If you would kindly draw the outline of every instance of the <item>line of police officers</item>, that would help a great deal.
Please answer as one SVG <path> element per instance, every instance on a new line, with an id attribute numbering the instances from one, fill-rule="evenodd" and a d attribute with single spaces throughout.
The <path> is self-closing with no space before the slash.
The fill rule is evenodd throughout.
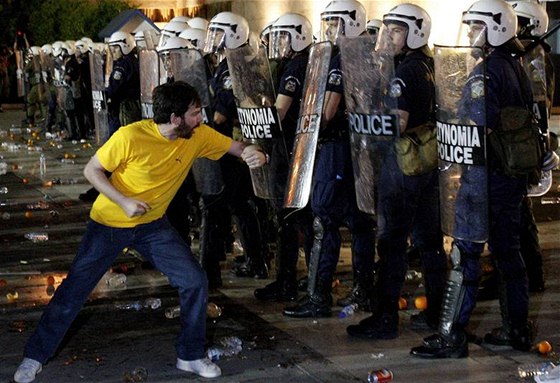
<path id="1" fill-rule="evenodd" d="M 288 12 L 266 26 L 258 39 L 242 16 L 229 12 L 218 13 L 212 20 L 175 18 L 157 36 L 148 30 L 133 36 L 117 31 L 109 40 L 111 60 L 92 60 L 93 112 L 98 137 L 106 138 L 120 126 L 140 118 L 151 118 L 151 90 L 160 83 L 178 80 L 190 82 L 202 96 L 204 122 L 223 133 L 259 145 L 270 160 L 263 169 L 251 170 L 228 155 L 219 161 L 197 160 L 192 173 L 167 213 L 185 240 L 190 240 L 185 200 L 200 201 L 200 260 L 206 270 L 211 288 L 221 286 L 220 261 L 224 260 L 233 216 L 247 257 L 234 271 L 238 276 L 268 278 L 267 242 L 276 241 L 276 280 L 254 292 L 261 301 L 295 301 L 298 295 L 297 266 L 300 243 L 304 247 L 308 269 L 307 295 L 282 312 L 296 318 L 331 316 L 332 285 L 341 246 L 340 226 L 350 229 L 354 286 L 349 296 L 338 304 L 354 303 L 372 315 L 347 329 L 348 335 L 370 339 L 391 339 L 398 336 L 400 295 L 407 268 L 407 248 L 411 241 L 421 254 L 428 309 L 412 317 L 412 328 L 438 330 L 410 353 L 416 356 L 442 358 L 468 356 L 466 328 L 475 305 L 480 275 L 480 256 L 487 242 L 499 272 L 503 325 L 485 337 L 486 342 L 528 350 L 535 334 L 528 317 L 528 283 L 526 265 L 532 270 L 529 280 L 544 289 L 542 264 L 535 222 L 528 204 L 529 174 L 515 177 L 506 175 L 485 138 L 493 130 L 504 130 L 499 114 L 505 107 L 521 107 L 536 112 L 545 149 L 544 165 L 529 190 L 535 196 L 547 191 L 551 169 L 559 164 L 546 128 L 554 79 L 549 66 L 545 72 L 545 43 L 538 40 L 548 27 L 547 14 L 536 1 L 479 0 L 462 14 L 464 47 L 436 47 L 435 54 L 428 46 L 432 19 L 422 7 L 406 3 L 395 6 L 381 19 L 367 22 L 365 8 L 356 0 L 332 0 L 321 13 L 323 42 L 316 42 L 308 18 Z M 400 139 L 421 145 L 420 127 L 437 135 L 439 164 L 416 174 L 403 168 L 394 146 Z M 69 133 L 82 137 L 81 121 L 89 92 L 73 93 L 75 126 Z M 65 61 L 67 82 L 75 81 L 80 56 Z M 454 238 L 450 260 L 443 249 L 443 234 Z M 528 251 L 520 255 L 520 237 L 529 238 Z M 519 40 L 538 41 L 527 53 Z M 103 87 L 96 78 L 105 71 L 109 74 Z M 108 52 L 96 51 L 89 45 L 94 57 Z"/>

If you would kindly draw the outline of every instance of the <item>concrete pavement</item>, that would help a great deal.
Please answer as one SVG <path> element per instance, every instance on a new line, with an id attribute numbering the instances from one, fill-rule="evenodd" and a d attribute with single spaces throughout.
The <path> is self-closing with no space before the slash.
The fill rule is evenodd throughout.
<path id="1" fill-rule="evenodd" d="M 260 303 L 253 298 L 253 290 L 272 281 L 232 277 L 229 270 L 236 254 L 232 254 L 223 265 L 224 287 L 210 294 L 209 300 L 223 309 L 221 317 L 208 321 L 208 346 L 217 345 L 223 337 L 235 336 L 243 341 L 243 350 L 235 356 L 221 358 L 218 362 L 225 374 L 217 381 L 230 382 L 362 382 L 367 380 L 368 371 L 386 368 L 394 372 L 394 382 L 522 382 L 517 376 L 517 364 L 551 358 L 534 352 L 522 353 L 507 348 L 471 343 L 469 358 L 456 360 L 428 361 L 409 357 L 409 349 L 431 333 L 412 331 L 408 324 L 413 308 L 400 311 L 400 338 L 387 341 L 364 341 L 347 337 L 345 327 L 366 317 L 367 313 L 358 312 L 349 318 L 294 319 L 281 316 L 282 303 Z M 17 110 L 0 113 L 0 161 L 8 164 L 8 173 L 0 176 L 0 187 L 8 187 L 7 193 L 0 195 L 0 381 L 10 381 L 20 361 L 24 345 L 52 292 L 64 277 L 83 232 L 90 205 L 76 198 L 89 187 L 81 172 L 84 165 L 95 150 L 95 144 L 48 140 L 19 126 L 24 114 Z M 74 324 L 56 356 L 46 365 L 36 382 L 118 382 L 129 381 L 170 382 L 207 380 L 175 369 L 174 338 L 179 328 L 179 320 L 165 318 L 165 309 L 178 304 L 176 294 L 161 274 L 130 254 L 121 254 L 114 267 L 127 273 L 127 282 L 123 287 L 111 288 L 102 280 Z M 545 260 L 547 287 L 544 292 L 531 294 L 531 317 L 538 326 L 537 340 L 547 340 L 560 352 L 560 204 L 542 203 L 552 200 L 536 198 L 534 202 Z M 501 323 L 497 299 L 479 302 L 472 319 L 471 331 L 480 337 Z M 345 243 L 341 256 L 335 297 L 343 296 L 351 287 L 349 244 Z M 145 308 L 139 311 L 119 309 L 119 304 L 145 301 L 148 297 L 161 298 L 162 306 L 154 310 Z M 404 296 L 410 300 L 422 290 L 418 281 L 409 281 L 405 287 Z M 25 238 L 25 233 L 48 233 L 48 241 L 35 243 Z M 47 173 L 41 176 L 38 156 L 42 153 L 47 157 Z M 547 198 L 560 196 L 557 173 L 555 183 Z M 134 375 L 137 368 L 142 368 L 146 374 Z M 54 277 L 53 288 L 49 286 L 48 276 Z M 28 144 L 42 149 L 29 151 Z"/>

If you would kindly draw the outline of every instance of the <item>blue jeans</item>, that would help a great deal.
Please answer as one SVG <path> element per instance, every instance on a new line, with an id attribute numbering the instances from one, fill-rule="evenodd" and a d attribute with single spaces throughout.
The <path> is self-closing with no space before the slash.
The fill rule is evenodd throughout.
<path id="1" fill-rule="evenodd" d="M 43 313 L 36 330 L 31 336 L 24 349 L 24 356 L 44 363 L 53 356 L 67 331 L 91 292 L 122 250 L 126 247 L 131 247 L 138 251 L 160 271 L 168 277 L 170 285 L 178 289 L 181 309 L 180 319 L 181 329 L 176 341 L 177 357 L 186 360 L 196 360 L 204 357 L 204 349 L 206 329 L 207 281 L 205 273 L 193 256 L 190 249 L 165 218 L 131 228 L 116 228 L 105 226 L 90 220 L 76 256 L 65 279 L 59 287 Z"/>

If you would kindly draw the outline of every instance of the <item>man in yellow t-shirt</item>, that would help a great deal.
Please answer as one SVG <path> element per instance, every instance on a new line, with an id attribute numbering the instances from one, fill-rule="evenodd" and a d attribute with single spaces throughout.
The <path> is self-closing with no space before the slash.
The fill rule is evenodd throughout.
<path id="1" fill-rule="evenodd" d="M 170 202 L 196 158 L 205 157 L 216 160 L 226 153 L 240 157 L 252 168 L 262 166 L 266 161 L 265 155 L 255 146 L 235 141 L 201 124 L 200 99 L 194 88 L 182 81 L 155 87 L 153 94 L 154 119 L 137 122 L 119 129 L 97 152 L 86 165 L 84 174 L 90 183 L 101 193 L 93 205 L 85 234 L 66 278 L 56 291 L 34 332 L 25 346 L 23 360 L 14 376 L 15 382 L 32 382 L 46 361 L 52 357 L 74 319 L 91 292 L 123 248 L 132 246 L 168 277 L 170 284 L 179 290 L 181 328 L 176 344 L 177 368 L 208 378 L 221 376 L 221 369 L 204 356 L 206 326 L 207 279 L 204 271 L 193 256 L 189 247 L 171 226 L 164 214 Z M 107 171 L 113 173 L 109 179 L 106 175 Z"/>

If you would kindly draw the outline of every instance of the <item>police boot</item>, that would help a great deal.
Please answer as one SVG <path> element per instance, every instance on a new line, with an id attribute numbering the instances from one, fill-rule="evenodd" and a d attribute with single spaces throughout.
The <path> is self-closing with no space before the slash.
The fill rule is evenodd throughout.
<path id="1" fill-rule="evenodd" d="M 463 330 L 453 329 L 448 335 L 436 334 L 430 336 L 424 339 L 422 345 L 411 349 L 410 354 L 418 357 L 431 359 L 452 358 L 464 358 L 468 356 L 468 346 L 466 334 Z"/>
<path id="2" fill-rule="evenodd" d="M 531 350 L 532 346 L 535 336 L 535 328 L 534 324 L 529 320 L 525 325 L 513 327 L 511 333 L 511 344 L 513 349 L 521 351 L 527 351 Z"/>
<path id="3" fill-rule="evenodd" d="M 352 304 L 357 304 L 359 309 L 367 312 L 371 312 L 373 308 L 373 300 L 374 278 L 373 274 L 367 275 L 359 271 L 354 271 L 354 285 L 349 294 L 345 297 L 337 300 L 337 305 L 341 307 L 345 307 Z"/>
<path id="4" fill-rule="evenodd" d="M 308 295 L 298 302 L 297 306 L 288 307 L 283 310 L 283 314 L 290 317 L 298 318 L 321 317 L 330 317 L 332 314 L 331 308 L 332 304 L 332 298 L 331 294 L 332 284 L 331 280 L 327 280 L 318 278 L 316 283 L 316 287 L 313 293 Z"/>
<path id="5" fill-rule="evenodd" d="M 277 259 L 277 280 L 271 283 L 262 288 L 257 289 L 253 292 L 256 298 L 263 301 L 287 301 L 285 302 L 295 301 L 297 297 L 297 291 L 296 268 L 279 253 Z"/>
<path id="6" fill-rule="evenodd" d="M 399 323 L 398 310 L 398 300 L 393 298 L 384 297 L 376 303 L 376 307 L 371 316 L 361 321 L 356 325 L 351 325 L 347 327 L 347 333 L 351 336 L 364 339 L 393 339 L 398 337 L 398 327 Z"/>

